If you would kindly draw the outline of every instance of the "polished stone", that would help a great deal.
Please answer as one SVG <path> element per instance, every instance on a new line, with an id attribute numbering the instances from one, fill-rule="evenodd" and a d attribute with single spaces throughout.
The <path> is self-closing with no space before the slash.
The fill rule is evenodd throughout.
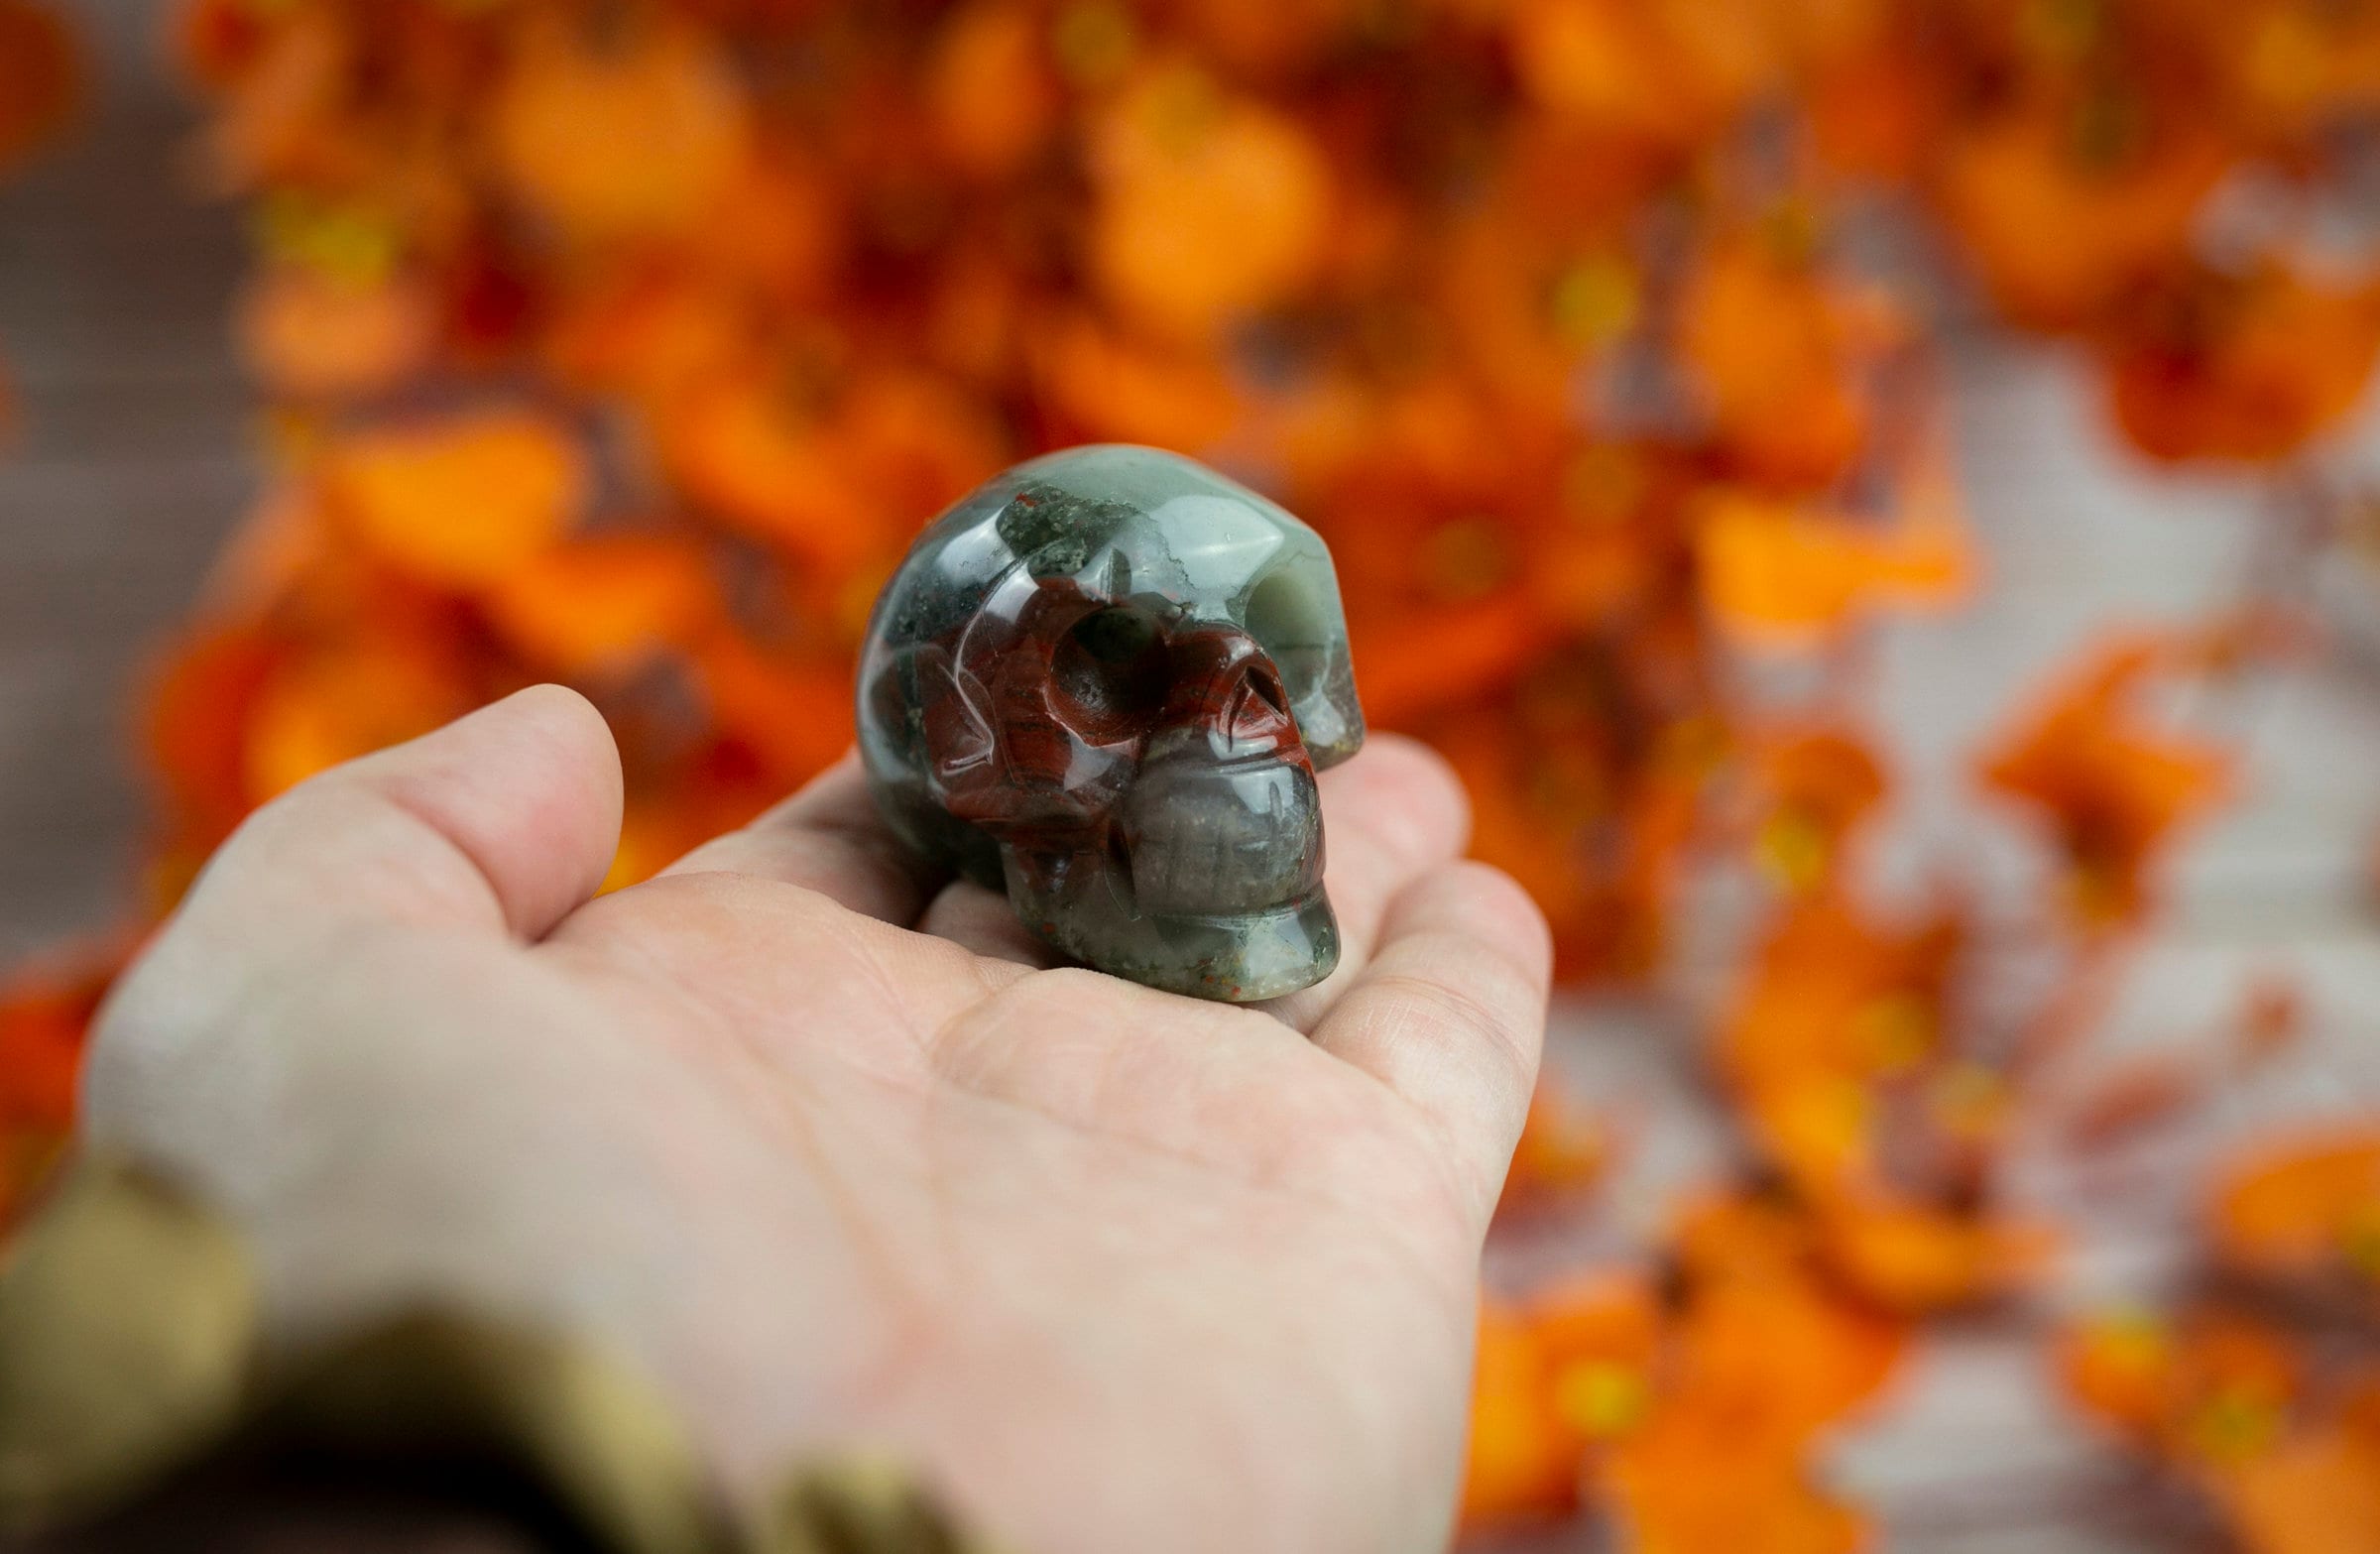
<path id="1" fill-rule="evenodd" d="M 1339 959 L 1338 929 L 1323 888 L 1324 837 L 1315 773 L 1356 753 L 1364 734 L 1335 573 L 1321 538 L 1280 507 L 1184 457 L 1140 447 L 1091 445 L 1015 466 L 964 498 L 925 531 L 880 597 L 863 657 L 858 707 L 861 749 L 878 801 L 896 835 L 929 858 L 1007 896 L 1027 927 L 1061 952 L 1106 972 L 1179 994 L 1238 1002 L 1273 998 L 1321 980 Z"/>

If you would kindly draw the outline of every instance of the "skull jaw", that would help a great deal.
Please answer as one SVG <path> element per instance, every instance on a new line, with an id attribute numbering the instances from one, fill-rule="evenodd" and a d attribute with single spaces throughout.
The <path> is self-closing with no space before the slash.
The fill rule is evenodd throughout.
<path id="1" fill-rule="evenodd" d="M 1097 970 L 1163 991 L 1212 1001 L 1250 1003 L 1281 997 L 1322 981 L 1336 966 L 1341 952 L 1338 925 L 1324 890 L 1318 886 L 1297 899 L 1240 912 L 1124 914 L 1116 909 L 1103 876 L 1094 876 L 1073 890 L 1060 881 L 1035 886 L 1024 871 L 1012 866 L 1006 871 L 1010 897 L 1021 920 L 1045 943 Z"/>

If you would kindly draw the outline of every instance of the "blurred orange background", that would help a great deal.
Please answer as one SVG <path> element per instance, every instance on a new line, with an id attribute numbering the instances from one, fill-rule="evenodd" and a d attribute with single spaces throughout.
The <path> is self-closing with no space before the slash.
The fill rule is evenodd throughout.
<path id="1" fill-rule="evenodd" d="M 68 1132 L 81 1029 L 119 960 L 247 810 L 308 775 L 541 678 L 577 684 L 613 719 L 631 774 L 621 884 L 793 787 L 847 745 L 851 657 L 874 593 L 923 520 L 1014 458 L 1080 440 L 1145 440 L 1197 454 L 1280 497 L 1334 545 L 1370 717 L 1445 750 L 1474 792 L 1477 852 L 1519 875 L 1552 915 L 1572 996 L 1490 1257 L 1466 1516 L 1483 1547 L 1768 1548 L 2380 1549 L 2380 1080 L 2364 1053 L 2380 965 L 2369 888 L 2380 731 L 2380 475 L 2368 390 L 2380 329 L 2380 5 L 2317 0 L 187 0 L 166 7 L 0 0 L 0 341 L 12 441 L 0 483 L 0 947 L 27 966 L 0 996 L 0 1215 L 25 1198 Z"/>

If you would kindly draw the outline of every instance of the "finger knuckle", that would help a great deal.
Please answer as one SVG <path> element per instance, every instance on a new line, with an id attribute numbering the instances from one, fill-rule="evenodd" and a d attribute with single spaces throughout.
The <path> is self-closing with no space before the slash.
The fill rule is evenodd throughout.
<path id="1" fill-rule="evenodd" d="M 1464 918 L 1475 928 L 1481 945 L 1505 960 L 1532 985 L 1542 985 L 1549 977 L 1553 950 L 1551 930 L 1543 910 L 1525 889 L 1505 871 L 1478 860 L 1464 860 L 1453 866 L 1453 882 Z"/>
<path id="2" fill-rule="evenodd" d="M 1387 972 L 1378 977 L 1378 985 L 1421 1025 L 1447 1030 L 1509 1070 L 1508 1077 L 1522 1084 L 1533 1083 L 1535 1070 L 1534 1043 L 1527 1042 L 1499 997 L 1481 993 L 1462 982 L 1413 973 Z"/>

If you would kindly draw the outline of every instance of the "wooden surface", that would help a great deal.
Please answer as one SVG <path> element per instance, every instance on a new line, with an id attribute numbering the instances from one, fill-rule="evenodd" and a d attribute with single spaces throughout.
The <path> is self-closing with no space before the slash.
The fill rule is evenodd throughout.
<path id="1" fill-rule="evenodd" d="M 180 613 L 251 484 L 243 437 L 250 408 L 223 341 L 228 296 L 242 254 L 234 212 L 188 198 L 172 171 L 189 110 L 162 80 L 151 31 L 156 7 L 130 0 L 83 0 L 70 6 L 97 57 L 99 95 L 71 137 L 0 189 L 0 363 L 18 400 L 16 423 L 0 447 L 0 962 L 63 935 L 108 925 L 131 894 L 140 802 L 129 762 L 124 685 L 162 630 Z"/>
<path id="2" fill-rule="evenodd" d="M 77 8 L 102 44 L 103 97 L 74 140 L 0 194 L 0 349 L 22 401 L 22 421 L 0 469 L 0 959 L 111 919 L 130 891 L 141 804 L 127 756 L 123 686 L 158 634 L 180 613 L 250 486 L 245 393 L 223 347 L 222 322 L 241 248 L 233 214 L 185 198 L 171 171 L 186 111 L 156 76 L 142 4 L 87 0 Z M 2227 705 L 2196 710 L 2245 743 L 2251 759 L 2243 800 L 2183 859 L 2174 923 L 2131 978 L 2101 1048 L 2190 1040 L 2226 1011 L 2251 973 L 2293 969 L 2311 994 L 2315 1038 L 2304 1056 L 2221 1103 L 2210 1126 L 2088 1172 L 2045 1149 L 2018 1171 L 2017 1192 L 2082 1228 L 2076 1252 L 2040 1306 L 2153 1288 L 2168 1271 L 2198 1170 L 2222 1141 L 2285 1117 L 2351 1115 L 2380 1093 L 2373 1017 L 2380 952 L 2365 903 L 2365 859 L 2380 809 L 2380 687 L 2351 666 L 2270 677 Z M 1945 860 L 1977 873 L 2003 904 L 2019 901 L 2041 858 L 2013 816 L 1977 816 L 1963 787 L 1966 753 L 2047 668 L 2110 621 L 2188 618 L 2238 593 L 2263 528 L 2252 487 L 2163 481 L 2112 450 L 2089 386 L 2072 361 L 2033 346 L 1977 345 L 1958 353 L 1954 386 L 1960 455 L 1993 576 L 1980 604 L 1956 618 L 1886 629 L 1869 700 L 1897 739 L 1903 794 L 1883 883 L 1909 889 Z M 1835 1481 L 1880 1507 L 1893 1549 L 1935 1554 L 2188 1548 L 2203 1531 L 2142 1490 L 2068 1419 L 2044 1383 L 2020 1319 L 2002 1317 L 1936 1338 L 1876 1418 L 1829 1460 Z M 1643 1011 L 1573 1004 L 1561 1012 L 1554 1060 L 1615 1109 L 1652 1120 L 1628 1176 L 1579 1233 L 1592 1238 L 1656 1225 L 1675 1196 L 1722 1166 L 1721 1135 L 1691 1087 L 1682 1031 Z M 1716 964 L 1731 912 L 1716 897 L 1686 914 L 1702 945 L 1688 966 Z M 2323 584 L 2352 599 L 2364 585 L 2333 571 Z"/>

